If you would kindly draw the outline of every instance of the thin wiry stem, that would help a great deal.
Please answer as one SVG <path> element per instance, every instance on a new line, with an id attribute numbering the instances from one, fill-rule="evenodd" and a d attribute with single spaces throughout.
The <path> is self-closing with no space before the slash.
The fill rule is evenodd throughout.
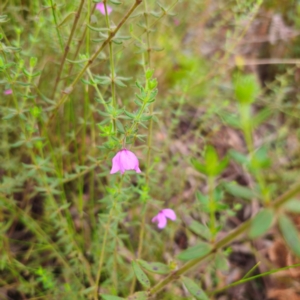
<path id="1" fill-rule="evenodd" d="M 232 287 L 248 282 L 258 278 L 273 274 L 278 272 L 281 271 L 287 270 L 293 268 L 300 267 L 300 264 L 293 264 L 295 265 L 290 265 L 285 267 L 272 270 L 256 275 L 239 280 L 228 285 L 224 287 L 207 293 L 209 295 L 214 295 L 219 293 Z"/>
<path id="2" fill-rule="evenodd" d="M 88 26 L 85 26 L 85 28 L 81 36 L 81 37 L 78 42 L 77 45 L 75 52 L 72 58 L 72 60 L 76 60 L 77 57 L 84 40 L 87 33 L 89 29 Z M 68 70 L 68 75 L 69 77 L 71 73 L 73 68 L 74 64 L 70 64 L 69 71 Z M 92 12 L 91 10 L 91 15 L 93 14 L 96 8 L 96 3 L 93 7 Z"/>
<path id="3" fill-rule="evenodd" d="M 59 31 L 56 15 L 55 10 L 56 8 L 54 7 L 53 0 L 50 0 L 52 13 L 54 22 L 55 24 L 56 29 L 60 45 L 61 49 L 63 49 L 63 44 L 61 35 Z"/>
<path id="4" fill-rule="evenodd" d="M 112 100 L 112 104 L 115 109 L 117 108 L 116 98 L 116 94 L 115 73 L 115 67 L 114 60 L 113 45 L 111 40 L 109 43 L 109 53 L 111 77 L 111 90 Z M 109 31 L 111 31 L 109 16 L 107 6 L 107 1 L 105 0 L 103 2 L 105 9 L 106 24 Z M 116 129 L 116 123 L 114 119 L 113 121 L 113 126 L 114 132 Z"/>
<path id="5" fill-rule="evenodd" d="M 149 26 L 147 0 L 144 0 L 144 15 L 147 33 L 146 35 L 147 43 L 147 49 L 145 63 L 145 73 L 150 66 L 151 53 L 150 36 Z M 149 124 L 147 142 L 147 148 L 146 171 L 145 177 L 146 181 L 146 185 L 149 186 L 149 176 L 151 160 L 151 156 L 152 134 L 153 124 L 153 120 L 151 117 Z M 146 202 L 143 206 L 143 211 L 142 218 L 139 235 L 139 242 L 138 247 L 137 258 L 140 258 L 142 254 L 145 231 L 146 215 L 146 209 L 147 205 Z M 135 288 L 136 282 L 136 278 L 134 277 L 131 287 L 131 293 L 133 293 Z M 154 107 L 153 102 L 150 106 L 150 116 L 151 114 L 152 116 Z"/>
<path id="6" fill-rule="evenodd" d="M 108 220 L 105 226 L 105 230 L 101 250 L 99 261 L 99 265 L 97 270 L 96 283 L 94 293 L 94 300 L 98 300 L 98 294 L 99 282 L 101 278 L 101 274 L 105 256 L 105 254 L 107 239 L 110 228 L 114 213 L 115 213 L 116 203 L 117 199 L 114 199 L 114 201 L 110 210 Z M 123 184 L 123 177 L 122 175 L 120 182 L 119 189 L 119 193 L 121 193 L 121 189 Z"/>
<path id="7" fill-rule="evenodd" d="M 77 13 L 75 14 L 75 18 L 73 24 L 70 35 L 69 36 L 66 47 L 65 47 L 63 56 L 62 57 L 59 70 L 56 78 L 55 83 L 52 94 L 52 97 L 50 98 L 54 99 L 55 94 L 58 84 L 60 80 L 62 71 L 68 54 L 70 49 L 70 44 L 73 38 L 74 33 L 78 23 L 80 16 L 85 0 L 81 0 Z"/>

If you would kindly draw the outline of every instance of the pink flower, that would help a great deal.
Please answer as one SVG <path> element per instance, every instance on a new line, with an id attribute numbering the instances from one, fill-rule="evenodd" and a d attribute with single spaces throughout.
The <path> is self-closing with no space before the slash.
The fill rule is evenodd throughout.
<path id="1" fill-rule="evenodd" d="M 138 173 L 141 173 L 141 170 L 139 168 L 139 163 L 138 159 L 134 153 L 126 149 L 122 149 L 113 157 L 112 162 L 112 168 L 109 174 L 113 174 L 119 171 L 122 175 L 126 170 L 134 170 Z"/>
<path id="2" fill-rule="evenodd" d="M 167 208 L 160 211 L 156 216 L 152 218 L 152 222 L 157 222 L 158 224 L 157 223 L 158 228 L 163 229 L 167 224 L 167 218 L 173 221 L 177 220 L 176 219 L 176 215 L 175 212 L 171 209 Z"/>
<path id="3" fill-rule="evenodd" d="M 180 20 L 176 18 L 175 17 L 174 22 L 175 26 L 179 26 L 180 24 Z"/>
<path id="4" fill-rule="evenodd" d="M 96 9 L 100 11 L 101 13 L 101 14 L 105 15 L 106 14 L 105 10 L 105 6 L 103 2 L 101 2 L 96 5 Z M 111 11 L 112 13 L 112 8 L 108 5 L 106 5 L 108 15 L 110 15 Z"/>
<path id="5" fill-rule="evenodd" d="M 4 92 L 5 95 L 9 95 L 12 94 L 12 90 L 10 89 L 9 89 L 5 91 Z"/>

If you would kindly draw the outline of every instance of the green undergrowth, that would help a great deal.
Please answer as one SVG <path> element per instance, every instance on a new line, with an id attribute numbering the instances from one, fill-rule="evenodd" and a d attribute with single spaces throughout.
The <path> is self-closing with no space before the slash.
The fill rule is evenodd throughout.
<path id="1" fill-rule="evenodd" d="M 259 39 L 259 31 L 253 29 L 263 14 L 278 12 L 289 28 L 298 28 L 299 4 L 285 6 L 279 1 L 217 1 L 214 5 L 209 1 L 104 0 L 104 13 L 97 9 L 97 3 L 91 0 L 62 1 L 46 0 L 42 1 L 6 0 L 0 3 L 0 235 L 0 291 L 9 299 L 94 299 L 114 300 L 121 299 L 217 299 L 233 286 L 259 279 L 282 270 L 270 264 L 266 273 L 258 273 L 259 262 L 242 278 L 222 286 L 220 274 L 229 276 L 233 241 L 251 242 L 270 233 L 272 241 L 282 235 L 289 250 L 296 256 L 300 255 L 299 234 L 291 216 L 299 211 L 299 130 L 298 61 L 286 63 L 286 59 L 294 58 L 299 51 L 299 37 L 286 40 L 284 46 L 266 41 L 259 45 L 245 41 Z M 130 171 L 110 173 L 113 167 L 112 158 L 129 150 L 139 159 L 140 174 L 131 164 Z M 168 207 L 176 213 L 176 220 L 169 220 L 162 230 L 152 219 Z M 129 164 L 124 156 L 117 161 L 118 166 Z M 250 207 L 258 207 L 247 215 Z M 262 65 L 260 59 L 269 60 Z"/>

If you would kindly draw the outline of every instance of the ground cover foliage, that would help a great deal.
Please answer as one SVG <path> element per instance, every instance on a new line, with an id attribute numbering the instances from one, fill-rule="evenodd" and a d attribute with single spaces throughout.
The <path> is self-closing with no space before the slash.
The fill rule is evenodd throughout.
<path id="1" fill-rule="evenodd" d="M 0 299 L 102 299 L 106 300 L 177 299 L 299 299 L 300 242 L 299 113 L 299 19 L 300 5 L 299 1 L 145 0 L 110 0 L 99 2 L 88 0 L 65 1 L 43 0 L 5 0 L 0 2 L 0 161 Z"/>

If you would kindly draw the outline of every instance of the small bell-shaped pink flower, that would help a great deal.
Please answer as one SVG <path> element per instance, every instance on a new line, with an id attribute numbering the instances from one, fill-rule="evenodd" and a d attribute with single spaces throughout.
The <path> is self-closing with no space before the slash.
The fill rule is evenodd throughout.
<path id="1" fill-rule="evenodd" d="M 4 92 L 5 95 L 9 95 L 12 94 L 12 90 L 10 89 L 6 90 Z"/>
<path id="2" fill-rule="evenodd" d="M 160 211 L 156 216 L 152 218 L 152 222 L 156 222 L 158 227 L 158 228 L 163 229 L 167 224 L 167 218 L 173 221 L 177 220 L 176 219 L 176 215 L 175 212 L 171 209 L 167 208 Z"/>
<path id="3" fill-rule="evenodd" d="M 96 5 L 96 9 L 100 11 L 100 13 L 104 15 L 106 14 L 105 10 L 105 6 L 103 2 L 101 2 Z M 108 15 L 110 15 L 111 11 L 112 13 L 112 8 L 108 5 L 106 5 Z"/>
<path id="4" fill-rule="evenodd" d="M 142 172 L 139 168 L 139 163 L 138 159 L 134 153 L 126 149 L 122 149 L 113 157 L 112 162 L 112 168 L 109 174 L 113 174 L 118 172 L 119 170 L 122 175 L 126 170 L 135 170 L 137 174 Z"/>

